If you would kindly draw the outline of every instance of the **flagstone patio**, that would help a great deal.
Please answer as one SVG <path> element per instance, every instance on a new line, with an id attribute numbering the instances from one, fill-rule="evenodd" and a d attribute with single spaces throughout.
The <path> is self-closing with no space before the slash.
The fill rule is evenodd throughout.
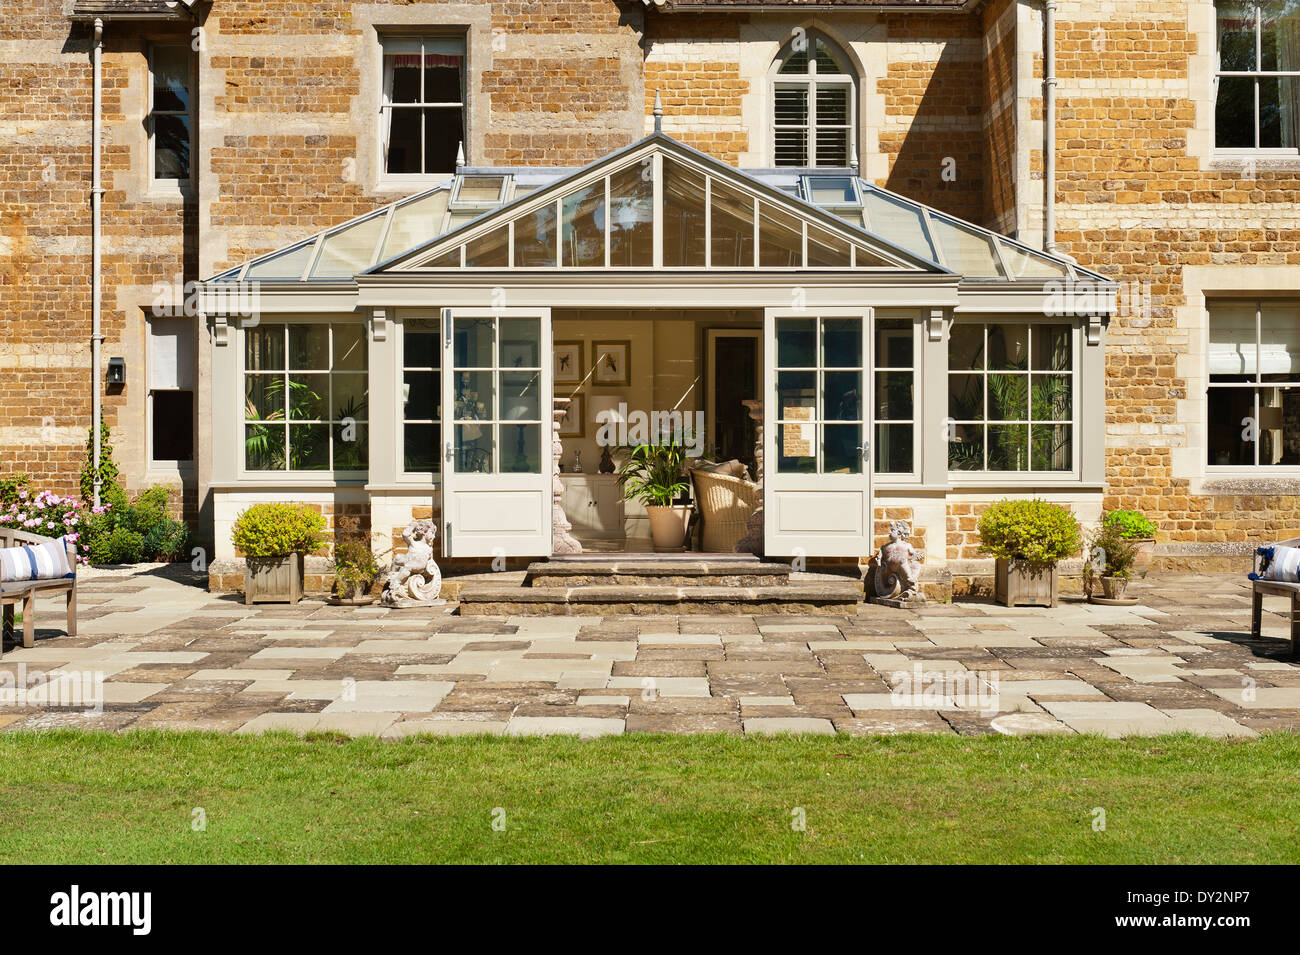
<path id="1" fill-rule="evenodd" d="M 400 737 L 418 733 L 613 734 L 628 732 L 834 733 L 1101 733 L 1112 737 L 1184 731 L 1214 736 L 1252 736 L 1267 730 L 1300 728 L 1300 667 L 1288 661 L 1287 620 L 1266 607 L 1263 638 L 1249 637 L 1250 597 L 1243 578 L 1225 575 L 1166 576 L 1135 583 L 1138 607 L 1103 607 L 1068 601 L 1052 610 L 966 602 L 903 612 L 869 605 L 854 617 L 728 616 L 460 617 L 446 611 L 330 607 L 319 602 L 247 607 L 233 597 L 209 595 L 197 579 L 168 566 L 133 573 L 96 571 L 79 587 L 80 636 L 62 637 L 55 605 L 38 606 L 36 647 L 6 649 L 0 670 L 8 673 L 0 713 L 3 731 L 64 727 L 121 729 L 155 727 L 245 732 L 281 729 Z M 20 676 L 29 685 L 55 674 L 104 674 L 102 712 L 19 702 L 14 689 Z"/>

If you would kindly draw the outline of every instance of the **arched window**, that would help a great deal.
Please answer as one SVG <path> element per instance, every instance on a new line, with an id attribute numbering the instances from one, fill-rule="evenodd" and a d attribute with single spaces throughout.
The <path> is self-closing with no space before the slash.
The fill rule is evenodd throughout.
<path id="1" fill-rule="evenodd" d="M 777 166 L 813 167 L 824 166 L 849 167 L 856 132 L 855 125 L 857 79 L 844 52 L 825 37 L 815 32 L 800 32 L 783 50 L 773 68 L 772 124 L 774 161 Z"/>

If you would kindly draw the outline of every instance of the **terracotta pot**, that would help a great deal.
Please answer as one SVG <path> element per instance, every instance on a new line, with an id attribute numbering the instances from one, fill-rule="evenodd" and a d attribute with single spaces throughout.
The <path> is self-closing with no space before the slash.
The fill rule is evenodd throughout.
<path id="1" fill-rule="evenodd" d="M 1145 578 L 1154 558 L 1156 543 L 1155 538 L 1142 538 L 1138 539 L 1131 539 L 1130 543 L 1134 545 L 1136 552 L 1133 568 L 1134 575 L 1140 578 Z"/>
<path id="2" fill-rule="evenodd" d="M 1129 578 L 1125 577 L 1101 576 L 1101 580 L 1103 593 L 1106 599 L 1124 599 Z"/>
<path id="3" fill-rule="evenodd" d="M 682 551 L 686 538 L 686 534 L 692 508 L 688 505 L 647 505 L 646 510 L 648 515 L 653 547 L 656 552 Z"/>

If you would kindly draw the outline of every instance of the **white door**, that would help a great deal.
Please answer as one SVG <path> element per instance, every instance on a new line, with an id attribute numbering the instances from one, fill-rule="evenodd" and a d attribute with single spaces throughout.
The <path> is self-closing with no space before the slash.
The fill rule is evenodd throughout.
<path id="1" fill-rule="evenodd" d="M 817 312 L 768 309 L 765 314 L 764 487 L 765 553 L 772 556 L 866 557 L 871 551 L 872 524 L 870 446 L 870 310 Z"/>
<path id="2" fill-rule="evenodd" d="M 552 363 L 550 317 L 548 309 L 448 309 L 444 311 L 442 396 L 443 443 L 443 554 L 448 557 L 549 556 L 552 549 Z"/>

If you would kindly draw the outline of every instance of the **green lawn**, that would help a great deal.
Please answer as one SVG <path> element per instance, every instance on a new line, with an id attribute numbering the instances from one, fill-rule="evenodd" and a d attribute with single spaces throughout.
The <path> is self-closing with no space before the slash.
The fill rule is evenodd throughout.
<path id="1" fill-rule="evenodd" d="M 0 734 L 0 863 L 112 862 L 1020 862 L 1163 863 L 1300 861 L 1300 737 L 1282 733 L 1251 741 L 1221 741 L 1183 736 L 1117 741 L 1092 737 L 972 738 L 919 736 L 865 739 L 813 737 L 631 736 L 595 740 L 464 737 L 384 743 L 374 739 L 251 737 L 153 732 L 118 735 L 62 732 Z M 1094 807 L 1105 809 L 1105 831 L 1094 831 Z M 197 806 L 206 814 L 206 830 L 191 827 Z M 806 831 L 794 830 L 795 808 L 805 811 Z"/>

